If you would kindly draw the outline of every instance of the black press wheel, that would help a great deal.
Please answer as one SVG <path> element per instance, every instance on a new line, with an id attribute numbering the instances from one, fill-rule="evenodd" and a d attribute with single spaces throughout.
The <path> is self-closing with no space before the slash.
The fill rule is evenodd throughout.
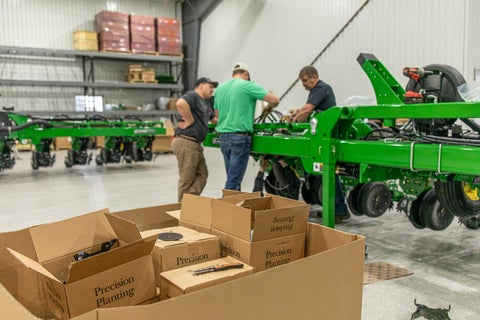
<path id="1" fill-rule="evenodd" d="M 363 213 L 361 210 L 359 203 L 359 196 L 360 190 L 364 185 L 363 183 L 359 183 L 349 192 L 346 198 L 346 200 L 347 206 L 351 214 L 359 216 L 363 215 Z"/>
<path id="2" fill-rule="evenodd" d="M 435 188 L 437 196 L 440 202 L 445 209 L 452 214 L 459 217 L 468 217 L 480 215 L 480 197 L 478 189 L 471 186 L 468 182 L 460 181 L 435 181 Z"/>
<path id="3" fill-rule="evenodd" d="M 422 202 L 425 195 L 428 191 L 424 192 L 417 197 L 412 203 L 408 214 L 408 218 L 415 228 L 419 229 L 423 229 L 426 227 L 420 216 L 420 207 Z"/>
<path id="4" fill-rule="evenodd" d="M 379 217 L 385 213 L 392 205 L 391 191 L 384 183 L 380 182 L 371 182 L 365 184 L 359 191 L 359 207 L 361 212 L 370 217 Z"/>
<path id="5" fill-rule="evenodd" d="M 454 215 L 450 213 L 442 206 L 437 197 L 434 189 L 430 189 L 425 195 L 419 209 L 420 221 L 422 221 L 425 226 L 433 230 L 439 231 L 447 228 L 452 222 L 454 218 Z"/>
<path id="6" fill-rule="evenodd" d="M 38 159 L 38 152 L 36 151 L 32 151 L 31 155 L 32 155 L 31 161 L 31 165 L 32 169 L 37 170 L 39 168 Z"/>
<path id="7" fill-rule="evenodd" d="M 69 149 L 65 158 L 64 163 L 66 167 L 67 168 L 71 168 L 73 164 L 73 159 L 74 155 L 73 154 L 73 150 Z"/>

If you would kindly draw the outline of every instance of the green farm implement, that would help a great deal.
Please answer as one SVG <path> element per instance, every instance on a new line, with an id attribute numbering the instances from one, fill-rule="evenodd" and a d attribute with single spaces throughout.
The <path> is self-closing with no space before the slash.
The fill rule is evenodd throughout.
<path id="1" fill-rule="evenodd" d="M 153 159 L 152 145 L 155 135 L 162 134 L 166 132 L 162 122 L 146 122 L 136 119 L 108 119 L 100 115 L 96 115 L 80 117 L 58 116 L 53 118 L 41 118 L 22 115 L 9 111 L 0 111 L 0 171 L 13 168 L 15 161 L 13 147 L 18 140 L 30 140 L 34 148 L 32 152 L 31 165 L 33 169 L 52 166 L 55 162 L 55 154 L 51 154 L 51 145 L 54 138 L 59 137 L 70 137 L 72 141 L 72 148 L 68 151 L 64 161 L 66 167 L 89 164 L 92 160 L 92 153 L 89 154 L 87 148 L 92 137 L 105 136 L 105 145 L 95 159 L 97 166 L 109 163 L 148 161 Z"/>
<path id="2" fill-rule="evenodd" d="M 468 227 L 478 227 L 480 211 L 480 200 L 478 190 L 480 186 L 480 126 L 473 120 L 480 117 L 480 103 L 463 101 L 456 88 L 466 82 L 463 77 L 456 69 L 449 66 L 433 64 L 420 68 L 406 68 L 402 71 L 410 79 L 405 90 L 376 57 L 370 54 L 361 54 L 357 59 L 370 80 L 375 92 L 377 105 L 337 106 L 311 116 L 309 123 L 266 122 L 255 124 L 251 154 L 255 157 L 262 155 L 281 156 L 290 160 L 304 179 L 302 190 L 303 199 L 310 203 L 320 203 L 323 208 L 323 225 L 334 226 L 334 210 L 335 174 L 340 175 L 346 196 L 348 208 L 352 214 L 379 217 L 396 204 L 397 211 L 404 211 L 415 227 L 442 230 L 449 226 L 456 215 Z M 211 131 L 205 142 L 205 146 L 219 146 L 212 126 Z"/>

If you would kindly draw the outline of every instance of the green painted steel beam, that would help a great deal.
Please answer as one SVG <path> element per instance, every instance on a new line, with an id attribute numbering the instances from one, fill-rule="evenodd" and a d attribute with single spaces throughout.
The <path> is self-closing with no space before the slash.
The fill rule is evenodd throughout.
<path id="1" fill-rule="evenodd" d="M 412 142 L 396 143 L 384 143 L 376 141 L 355 141 L 338 141 L 338 154 L 337 161 L 350 163 L 367 164 L 408 169 L 412 171 L 429 171 L 439 173 L 451 173 L 473 175 L 480 175 L 480 147 L 475 147 L 439 144 L 429 144 Z"/>

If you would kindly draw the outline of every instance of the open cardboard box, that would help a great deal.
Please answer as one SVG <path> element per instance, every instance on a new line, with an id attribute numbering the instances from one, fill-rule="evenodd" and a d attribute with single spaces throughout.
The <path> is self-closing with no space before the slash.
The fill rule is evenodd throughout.
<path id="1" fill-rule="evenodd" d="M 224 202 L 234 203 L 238 203 L 246 199 L 260 196 L 260 192 L 245 193 L 243 192 L 231 192 L 228 190 L 223 190 L 224 195 L 227 194 L 229 195 L 219 199 L 189 194 L 184 194 L 181 205 L 180 214 L 179 225 L 205 233 L 210 233 L 212 225 L 212 201 L 216 200 Z"/>
<path id="2" fill-rule="evenodd" d="M 119 320 L 142 319 L 176 320 L 185 319 L 208 320 L 258 320 L 270 319 L 289 320 L 301 317 L 304 320 L 324 319 L 335 320 L 361 320 L 365 240 L 363 236 L 347 233 L 315 224 L 308 224 L 305 258 L 283 265 L 171 299 L 147 305 L 99 309 L 94 310 L 74 318 L 78 320 Z M 46 315 L 43 305 L 39 303 L 41 296 L 36 285 L 37 275 L 23 267 L 10 255 L 6 254 L 6 246 L 33 255 L 34 251 L 28 229 L 14 232 L 0 233 L 0 305 L 1 310 L 0 319 L 11 320 L 22 320 L 45 319 Z"/>
<path id="3" fill-rule="evenodd" d="M 21 247 L 11 243 L 1 249 L 9 252 L 8 255 L 15 258 L 15 273 L 27 275 L 33 281 L 28 284 L 32 293 L 29 297 L 34 299 L 38 295 L 38 305 L 33 306 L 34 311 L 44 309 L 44 316 L 54 316 L 59 319 L 67 319 L 97 308 L 139 304 L 156 296 L 155 283 L 151 253 L 156 237 L 142 239 L 134 224 L 122 218 L 108 214 L 108 210 L 101 210 L 69 219 L 30 228 L 22 232 Z M 98 252 L 102 245 L 114 239 L 115 243 L 109 250 L 80 260 L 73 258 L 77 254 L 83 252 L 92 254 Z M 26 305 L 35 304 L 35 301 L 29 300 Z M 24 292 L 22 287 L 18 292 Z"/>
<path id="4" fill-rule="evenodd" d="M 309 213 L 310 209 L 308 205 L 302 202 L 282 197 L 271 195 L 267 196 L 243 199 L 238 204 L 227 200 L 238 198 L 238 196 L 233 196 L 228 199 L 216 200 L 212 200 L 212 228 L 234 236 L 249 242 L 261 241 L 284 236 L 306 232 Z"/>

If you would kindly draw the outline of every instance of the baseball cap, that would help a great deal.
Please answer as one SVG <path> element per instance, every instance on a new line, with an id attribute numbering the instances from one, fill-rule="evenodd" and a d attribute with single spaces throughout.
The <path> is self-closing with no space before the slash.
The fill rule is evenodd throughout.
<path id="1" fill-rule="evenodd" d="M 233 72 L 234 72 L 238 70 L 242 70 L 246 71 L 250 73 L 249 68 L 245 63 L 239 62 L 240 63 L 236 63 L 234 66 Z"/>
<path id="2" fill-rule="evenodd" d="M 208 83 L 212 84 L 215 88 L 218 86 L 218 82 L 212 81 L 210 78 L 206 77 L 202 77 L 198 79 L 197 79 L 195 83 L 195 87 L 203 83 Z"/>

